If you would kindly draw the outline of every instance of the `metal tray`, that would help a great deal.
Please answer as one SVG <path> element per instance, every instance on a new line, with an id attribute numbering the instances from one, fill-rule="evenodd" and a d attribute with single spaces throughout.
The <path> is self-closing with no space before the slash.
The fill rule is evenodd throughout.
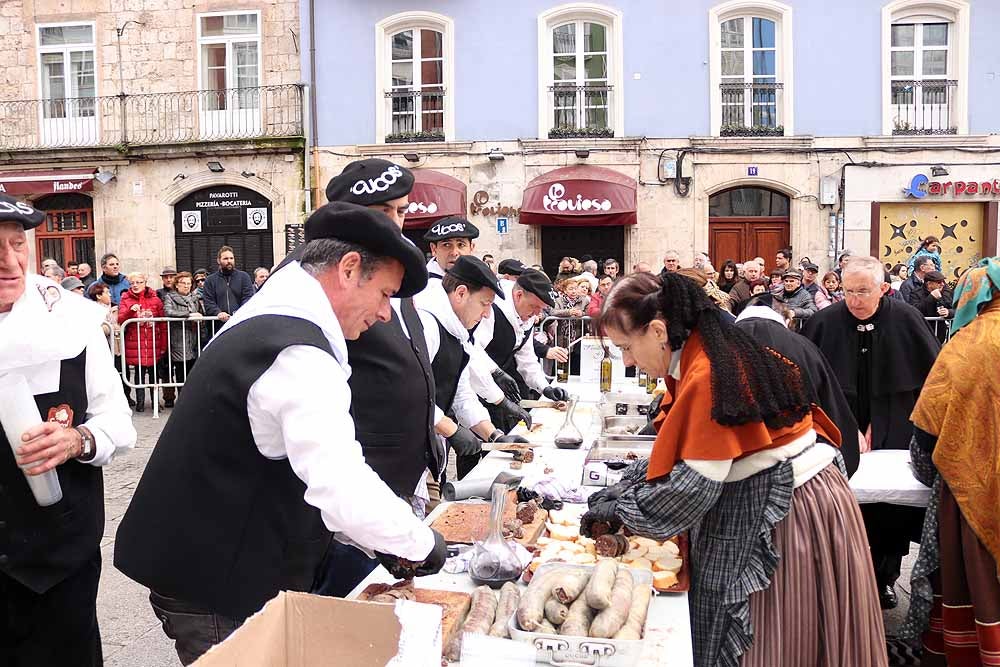
<path id="1" fill-rule="evenodd" d="M 637 664 L 641 656 L 644 639 L 636 640 L 621 640 L 570 636 L 524 631 L 519 628 L 515 612 L 507 622 L 511 639 L 532 644 L 536 650 L 537 661 L 555 665 L 575 665 L 601 667 L 630 667 Z M 594 566 L 573 565 L 562 563 L 547 563 L 540 566 L 534 576 L 539 576 L 553 569 L 579 570 L 592 571 Z M 631 572 L 635 583 L 652 585 L 652 571 L 632 568 Z"/>
<path id="2" fill-rule="evenodd" d="M 635 415 L 628 415 L 624 416 L 615 415 L 608 417 L 603 417 L 601 421 L 601 437 L 610 440 L 623 440 L 646 441 L 652 442 L 657 439 L 655 435 L 639 435 L 635 433 L 608 433 L 609 429 L 620 430 L 631 427 L 645 428 L 647 423 L 646 417 Z"/>

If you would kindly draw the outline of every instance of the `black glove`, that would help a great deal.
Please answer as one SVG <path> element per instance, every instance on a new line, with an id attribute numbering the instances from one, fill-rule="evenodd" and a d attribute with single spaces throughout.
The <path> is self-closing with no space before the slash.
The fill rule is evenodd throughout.
<path id="1" fill-rule="evenodd" d="M 471 456 L 479 454 L 482 450 L 482 441 L 470 430 L 463 426 L 459 426 L 454 434 L 447 438 L 447 442 L 455 451 L 458 456 Z"/>
<path id="2" fill-rule="evenodd" d="M 527 429 L 531 428 L 533 422 L 529 413 L 517 403 L 505 397 L 497 406 L 499 410 L 513 418 L 513 422 L 523 420 Z"/>
<path id="3" fill-rule="evenodd" d="M 631 482 L 623 481 L 608 487 L 603 488 L 590 495 L 587 501 L 589 508 L 593 509 L 597 505 L 609 501 L 617 501 L 623 492 L 631 486 Z"/>
<path id="4" fill-rule="evenodd" d="M 653 425 L 653 421 L 661 413 L 661 402 L 665 394 L 657 394 L 650 403 L 647 414 L 647 425 L 640 430 L 636 435 L 656 435 L 657 432 Z"/>
<path id="5" fill-rule="evenodd" d="M 509 375 L 501 369 L 498 368 L 491 373 L 491 375 L 497 385 L 503 392 L 508 399 L 517 404 L 522 398 L 516 381 Z"/>
<path id="6" fill-rule="evenodd" d="M 503 435 L 493 440 L 493 442 L 500 443 L 528 443 L 529 441 L 525 437 L 518 435 L 511 435 Z"/>
<path id="7" fill-rule="evenodd" d="M 622 527 L 622 522 L 617 516 L 617 500 L 604 500 L 594 504 L 581 518 L 581 526 L 580 530 L 581 534 L 587 537 L 593 537 L 594 529 L 597 524 L 604 524 L 607 528 L 606 533 L 617 533 Z"/>
<path id="8" fill-rule="evenodd" d="M 440 533 L 432 529 L 435 540 L 435 544 L 431 551 L 421 564 L 416 569 L 416 576 L 427 576 L 435 574 L 441 570 L 447 558 L 447 544 Z"/>
<path id="9" fill-rule="evenodd" d="M 543 396 L 554 401 L 566 401 L 569 399 L 569 395 L 565 388 L 552 386 L 551 385 L 544 388 L 542 392 Z"/>
<path id="10" fill-rule="evenodd" d="M 442 535 L 432 529 L 435 541 L 434 546 L 426 558 L 421 562 L 411 561 L 394 555 L 378 552 L 374 553 L 382 566 L 396 579 L 411 579 L 417 576 L 425 576 L 437 573 L 442 568 L 447 556 L 447 545 Z"/>

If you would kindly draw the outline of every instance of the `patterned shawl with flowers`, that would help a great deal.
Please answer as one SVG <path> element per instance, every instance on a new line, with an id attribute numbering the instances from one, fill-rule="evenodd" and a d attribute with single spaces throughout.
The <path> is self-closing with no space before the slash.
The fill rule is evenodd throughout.
<path id="1" fill-rule="evenodd" d="M 943 348 L 928 376 L 911 417 L 914 425 L 937 438 L 932 460 L 961 508 L 963 516 L 998 564 L 1000 564 L 1000 374 L 997 361 L 1000 357 L 1000 258 L 989 258 L 966 274 L 955 292 L 956 315 L 953 332 L 958 331 Z"/>

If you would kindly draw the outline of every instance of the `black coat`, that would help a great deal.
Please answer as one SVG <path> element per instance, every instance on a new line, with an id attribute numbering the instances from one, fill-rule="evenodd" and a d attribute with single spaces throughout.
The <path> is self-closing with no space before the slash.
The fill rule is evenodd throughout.
<path id="1" fill-rule="evenodd" d="M 869 400 L 872 435 L 872 449 L 908 449 L 912 428 L 910 416 L 919 393 L 940 349 L 940 344 L 929 331 L 920 313 L 914 308 L 897 299 L 883 297 L 878 311 L 873 319 L 871 384 Z M 859 321 L 850 314 L 846 302 L 839 302 L 815 314 L 806 324 L 803 332 L 822 352 L 834 370 L 849 404 L 855 405 L 860 400 L 858 386 L 861 333 L 857 328 Z"/>
<path id="2" fill-rule="evenodd" d="M 203 297 L 205 305 L 205 314 L 211 316 L 218 315 L 221 311 L 232 315 L 254 295 L 255 291 L 253 279 L 245 271 L 235 270 L 228 276 L 219 271 L 209 274 L 203 287 Z"/>
<path id="3" fill-rule="evenodd" d="M 820 350 L 808 339 L 771 320 L 760 318 L 750 318 L 737 323 L 738 327 L 749 334 L 760 343 L 776 351 L 795 362 L 807 384 L 811 399 L 827 414 L 841 432 L 842 442 L 840 448 L 849 476 L 853 475 L 859 464 L 858 426 L 835 373 Z"/>

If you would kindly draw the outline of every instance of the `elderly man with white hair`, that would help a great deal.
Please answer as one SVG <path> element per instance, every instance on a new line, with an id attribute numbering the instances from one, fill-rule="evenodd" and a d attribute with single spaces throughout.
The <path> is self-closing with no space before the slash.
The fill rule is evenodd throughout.
<path id="1" fill-rule="evenodd" d="M 803 333 L 817 345 L 835 370 L 839 381 L 865 440 L 861 450 L 908 449 L 913 430 L 910 415 L 941 346 L 928 329 L 919 311 L 897 299 L 887 297 L 888 286 L 883 265 L 874 257 L 853 256 L 849 259 L 843 271 L 844 300 L 816 313 L 807 323 Z M 880 503 L 863 506 L 882 608 L 893 608 L 897 602 L 893 586 L 899 575 L 902 557 L 909 553 L 909 541 L 920 541 L 924 510 Z"/>
<path id="2" fill-rule="evenodd" d="M 729 294 L 733 314 L 739 314 L 753 296 L 764 293 L 768 291 L 768 282 L 763 275 L 763 266 L 755 260 L 749 260 L 743 264 L 743 276 L 733 287 Z"/>
<path id="3" fill-rule="evenodd" d="M 8 412 L 0 436 L 0 586 L 0 665 L 101 666 L 102 647 L 96 610 L 96 599 L 102 564 L 100 545 L 105 530 L 103 468 L 117 455 L 135 446 L 136 434 L 102 327 L 106 313 L 99 305 L 70 293 L 27 269 L 31 241 L 25 233 L 45 221 L 44 212 L 0 194 L 0 341 L 0 395 L 7 408 L 22 398 L 30 407 L 24 421 L 32 422 L 26 430 L 18 427 Z M 61 499 L 34 495 L 30 482 L 51 471 L 58 477 Z"/>

